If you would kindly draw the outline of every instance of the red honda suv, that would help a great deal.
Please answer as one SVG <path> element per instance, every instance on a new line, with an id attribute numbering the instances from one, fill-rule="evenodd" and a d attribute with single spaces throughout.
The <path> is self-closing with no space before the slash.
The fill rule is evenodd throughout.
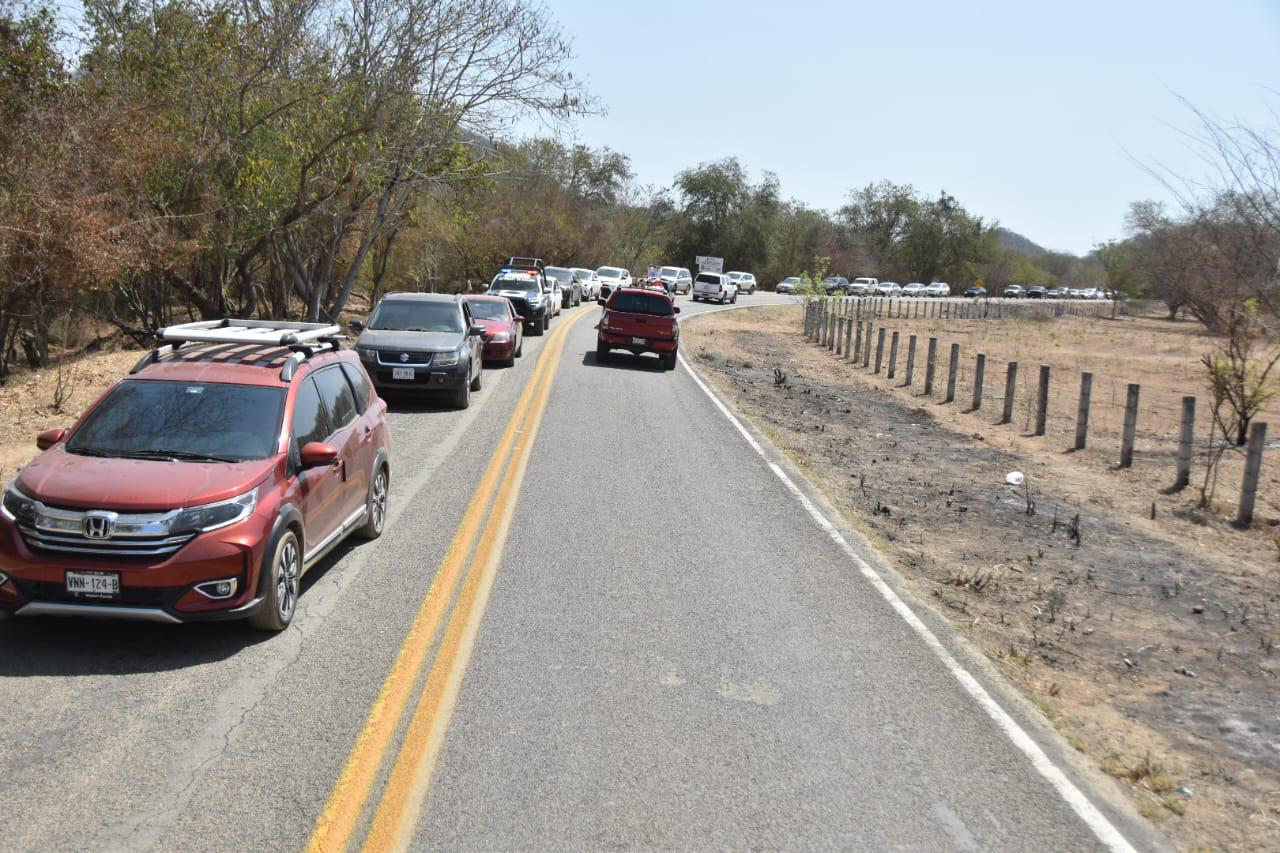
<path id="1" fill-rule="evenodd" d="M 166 345 L 148 354 L 70 427 L 40 434 L 41 453 L 5 489 L 0 507 L 0 608 L 21 615 L 88 615 L 175 622 L 245 618 L 260 629 L 282 631 L 294 616 L 302 574 L 349 534 L 379 537 L 386 519 L 390 466 L 386 410 L 354 352 L 340 350 L 337 325 L 224 320 L 171 327 L 159 333 Z"/>

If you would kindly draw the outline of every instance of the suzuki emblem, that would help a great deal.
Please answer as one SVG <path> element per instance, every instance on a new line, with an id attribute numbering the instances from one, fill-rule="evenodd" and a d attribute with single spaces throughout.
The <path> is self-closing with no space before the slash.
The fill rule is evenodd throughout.
<path id="1" fill-rule="evenodd" d="M 114 514 L 100 513 L 90 513 L 85 515 L 82 521 L 82 528 L 85 538 L 100 540 L 110 538 L 114 531 L 115 523 Z"/>
<path id="2" fill-rule="evenodd" d="M 401 353 L 400 357 L 401 363 L 407 363 L 410 357 L 408 353 Z"/>

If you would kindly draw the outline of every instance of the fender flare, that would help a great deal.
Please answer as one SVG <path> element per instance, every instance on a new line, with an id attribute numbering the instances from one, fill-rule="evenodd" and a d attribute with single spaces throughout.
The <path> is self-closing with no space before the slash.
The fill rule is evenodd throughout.
<path id="1" fill-rule="evenodd" d="M 265 583 L 270 574 L 268 562 L 272 559 L 278 539 L 282 532 L 292 526 L 296 526 L 304 562 L 306 553 L 305 526 L 301 512 L 294 504 L 285 504 L 281 508 L 269 534 L 259 567 L 256 596 L 260 598 L 266 594 Z"/>

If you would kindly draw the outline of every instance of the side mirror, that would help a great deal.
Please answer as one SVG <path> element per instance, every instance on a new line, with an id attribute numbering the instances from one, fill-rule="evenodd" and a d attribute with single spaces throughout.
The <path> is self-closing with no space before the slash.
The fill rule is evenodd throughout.
<path id="1" fill-rule="evenodd" d="M 353 320 L 348 323 L 349 328 L 356 333 L 361 333 L 365 328 L 365 324 L 361 321 L 357 320 Z"/>
<path id="2" fill-rule="evenodd" d="M 674 307 L 673 308 L 673 314 L 677 314 L 681 313 L 681 308 L 677 306 L 676 306 Z"/>
<path id="3" fill-rule="evenodd" d="M 522 315 L 515 315 L 514 319 L 516 323 L 520 323 L 522 324 L 526 322 L 526 318 Z"/>
<path id="4" fill-rule="evenodd" d="M 310 442 L 301 449 L 300 456 L 301 468 L 306 469 L 328 466 L 336 462 L 338 458 L 338 450 L 331 445 L 319 442 Z"/>
<path id="5" fill-rule="evenodd" d="M 56 428 L 43 431 L 38 434 L 36 441 L 38 449 L 42 450 L 46 450 L 64 441 L 67 435 L 67 430 L 63 428 Z"/>
<path id="6" fill-rule="evenodd" d="M 469 335 L 474 336 L 479 336 L 483 337 L 486 336 L 486 330 L 483 325 L 475 324 L 469 328 Z"/>

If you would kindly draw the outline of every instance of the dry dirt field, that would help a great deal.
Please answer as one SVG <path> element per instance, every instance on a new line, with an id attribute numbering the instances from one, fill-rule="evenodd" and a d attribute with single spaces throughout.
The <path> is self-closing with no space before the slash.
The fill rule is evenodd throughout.
<path id="1" fill-rule="evenodd" d="M 1096 449 L 1070 454 L 1062 428 L 1043 438 L 1026 437 L 1018 426 L 996 426 L 998 402 L 974 414 L 918 396 L 924 372 L 918 362 L 916 392 L 899 389 L 802 339 L 799 305 L 720 313 L 685 323 L 685 348 L 707 377 L 810 475 L 854 524 L 882 548 L 917 591 L 956 624 L 1030 697 L 1073 746 L 1127 785 L 1140 809 L 1181 849 L 1280 850 L 1280 653 L 1280 563 L 1276 563 L 1275 459 L 1268 461 L 1259 523 L 1247 534 L 1230 527 L 1223 512 L 1195 513 L 1191 494 L 1160 494 L 1173 478 L 1173 462 L 1142 448 L 1133 469 L 1118 471 L 1099 408 Z M 1102 377 L 1119 365 L 1115 380 L 1151 383 L 1164 369 L 1157 340 L 1197 355 L 1195 343 L 1137 322 L 1106 346 L 1096 339 L 1117 333 L 1076 328 L 1096 321 L 1064 320 L 997 328 L 948 321 L 934 332 L 921 320 L 914 333 L 984 348 L 1003 392 L 1003 359 L 1083 365 Z M 1169 373 L 1165 390 L 1194 394 L 1193 376 Z M 1015 489 L 1004 481 L 1012 470 L 1027 474 L 1027 486 Z M 972 385 L 961 380 L 958 401 L 971 399 Z M 1095 380 L 1095 401 L 1106 397 L 1102 378 Z"/>

